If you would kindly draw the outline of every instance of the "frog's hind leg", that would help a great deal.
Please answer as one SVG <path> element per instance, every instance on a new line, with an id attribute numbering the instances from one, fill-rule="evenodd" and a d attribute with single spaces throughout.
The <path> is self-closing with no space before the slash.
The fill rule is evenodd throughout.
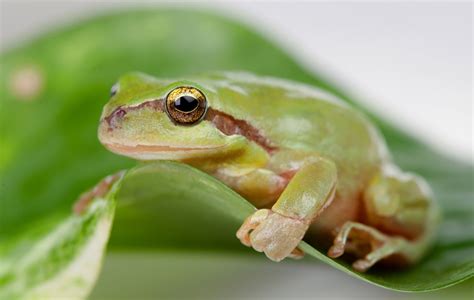
<path id="1" fill-rule="evenodd" d="M 350 253 L 360 258 L 353 263 L 353 268 L 358 271 L 363 272 L 367 270 L 377 262 L 394 254 L 403 253 L 405 249 L 410 248 L 409 241 L 400 237 L 391 237 L 382 233 L 376 229 L 365 224 L 354 222 L 346 222 L 335 239 L 333 245 L 328 252 L 328 256 L 335 258 L 340 256 L 346 252 Z"/>
<path id="2" fill-rule="evenodd" d="M 365 217 L 361 219 L 364 223 L 348 221 L 342 226 L 337 234 L 332 247 L 328 250 L 328 255 L 333 258 L 338 257 L 347 252 L 359 258 L 353 264 L 354 270 L 365 271 L 378 262 L 390 258 L 398 258 L 397 264 L 410 264 L 419 260 L 433 239 L 438 217 L 438 213 L 436 205 L 432 200 L 428 186 L 419 178 L 412 175 L 404 174 L 400 172 L 392 172 L 388 174 L 381 174 L 374 178 L 365 192 L 363 198 L 365 209 Z"/>

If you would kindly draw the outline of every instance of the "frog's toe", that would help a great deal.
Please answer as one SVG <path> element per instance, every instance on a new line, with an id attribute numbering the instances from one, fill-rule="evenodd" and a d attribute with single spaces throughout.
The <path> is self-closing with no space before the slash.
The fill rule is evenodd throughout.
<path id="1" fill-rule="evenodd" d="M 293 256 L 302 256 L 302 251 L 295 251 L 296 247 L 303 237 L 308 227 L 308 223 L 297 219 L 290 218 L 268 210 L 264 210 L 266 211 L 259 214 L 258 211 L 246 221 L 239 231 L 237 235 L 243 243 L 252 247 L 257 251 L 265 253 L 267 257 L 274 261 L 280 261 L 289 256 L 295 255 Z M 257 219 L 259 222 L 252 222 Z"/>
<path id="2" fill-rule="evenodd" d="M 329 257 L 336 258 L 342 256 L 344 253 L 349 252 L 360 256 L 367 251 L 368 246 L 370 246 L 371 241 L 375 241 L 379 240 L 383 236 L 377 230 L 368 226 L 364 224 L 349 221 L 344 224 L 337 234 L 334 240 L 333 244 L 330 248 L 327 253 Z"/>
<path id="3" fill-rule="evenodd" d="M 343 243 L 334 243 L 330 248 L 328 251 L 328 256 L 332 258 L 336 258 L 341 256 L 344 254 L 345 248 L 345 244 Z"/>
<path id="4" fill-rule="evenodd" d="M 255 231 L 251 234 L 251 240 L 252 246 L 256 251 L 260 252 L 264 252 L 267 257 L 272 260 L 278 262 L 289 256 L 296 246 L 291 243 L 279 241 L 278 237 L 273 236 L 271 230 L 264 226 L 263 226 L 261 230 Z"/>
<path id="5" fill-rule="evenodd" d="M 365 253 L 367 252 L 367 248 L 370 247 L 364 240 L 354 240 L 348 239 L 350 240 L 342 241 L 335 241 L 333 245 L 328 249 L 327 255 L 332 258 L 337 258 L 341 256 L 345 253 L 351 253 L 357 255 L 355 256 L 362 255 L 359 253 Z"/>
<path id="6" fill-rule="evenodd" d="M 356 271 L 363 272 L 367 271 L 375 262 L 372 262 L 368 260 L 364 259 L 360 259 L 356 261 L 352 264 L 352 266 Z"/>
<path id="7" fill-rule="evenodd" d="M 298 247 L 294 249 L 288 256 L 289 258 L 296 259 L 301 259 L 303 258 L 305 254 L 303 250 L 302 250 Z"/>
<path id="8" fill-rule="evenodd" d="M 250 238 L 250 234 L 271 212 L 269 209 L 260 209 L 253 214 L 248 217 L 247 218 L 236 233 L 237 238 L 245 245 L 249 247 L 251 247 L 252 246 Z"/>
<path id="9" fill-rule="evenodd" d="M 400 253 L 405 245 L 406 247 L 406 242 L 404 239 L 395 237 L 387 237 L 386 240 L 381 243 L 376 245 L 364 258 L 356 260 L 352 265 L 354 269 L 361 272 L 365 272 L 376 263 L 396 253 Z"/>

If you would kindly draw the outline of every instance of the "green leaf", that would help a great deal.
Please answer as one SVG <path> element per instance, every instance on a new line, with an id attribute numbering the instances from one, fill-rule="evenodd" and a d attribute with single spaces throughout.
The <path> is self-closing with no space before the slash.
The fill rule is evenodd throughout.
<path id="1" fill-rule="evenodd" d="M 4 268 L 3 261 L 23 260 L 19 248 L 25 239 L 29 248 L 36 246 L 74 218 L 69 216 L 70 207 L 80 193 L 92 186 L 101 178 L 120 169 L 133 167 L 134 161 L 108 153 L 97 141 L 96 132 L 101 109 L 108 97 L 108 91 L 118 77 L 125 72 L 137 70 L 164 77 L 177 76 L 210 70 L 243 70 L 301 81 L 328 90 L 366 112 L 382 131 L 398 165 L 405 170 L 417 172 L 430 182 L 443 209 L 444 217 L 437 244 L 425 261 L 407 271 L 373 271 L 363 275 L 354 273 L 341 261 L 332 261 L 314 249 L 304 246 L 308 257 L 316 257 L 365 280 L 391 289 L 419 291 L 446 287 L 472 276 L 474 267 L 474 245 L 473 168 L 471 163 L 454 160 L 429 148 L 421 142 L 375 116 L 319 74 L 309 72 L 268 39 L 239 23 L 204 12 L 185 10 L 149 10 L 143 11 L 128 11 L 95 18 L 52 32 L 3 53 L 0 57 L 0 227 L 1 267 L 0 293 L 17 293 L 16 282 L 28 281 L 27 274 L 11 277 L 12 267 Z M 194 249 L 254 253 L 239 244 L 234 231 L 252 208 L 244 200 L 215 180 L 195 170 L 175 164 L 163 163 L 149 167 L 141 167 L 130 172 L 118 197 L 119 207 L 109 249 L 177 249 L 189 251 Z M 43 84 L 38 94 L 30 99 L 19 98 L 12 89 L 12 83 L 18 72 L 33 69 L 39 74 Z M 78 238 L 72 229 L 67 235 L 59 236 L 56 245 Z M 147 183 L 151 177 L 157 179 L 145 188 L 135 178 L 141 177 Z M 76 256 L 71 254 L 69 262 L 74 262 Z M 61 268 L 65 270 L 70 264 L 64 263 Z M 39 232 L 32 235 L 28 228 Z M 54 276 L 61 280 L 57 269 Z M 74 249 L 81 251 L 78 243 Z"/>
<path id="2" fill-rule="evenodd" d="M 99 273 L 106 245 L 109 237 L 116 202 L 107 198 L 113 198 L 116 188 L 115 186 L 106 198 L 95 198 L 92 203 L 82 215 L 73 214 L 67 215 L 53 215 L 28 225 L 21 229 L 20 232 L 3 241 L 0 246 L 0 299 L 35 299 L 56 298 L 81 299 L 87 296 L 94 285 Z"/>
<path id="3" fill-rule="evenodd" d="M 245 218 L 255 210 L 247 201 L 219 181 L 198 170 L 182 164 L 167 162 L 161 162 L 133 168 L 127 175 L 117 196 L 118 203 L 117 214 L 110 245 L 111 249 L 121 249 L 166 248 L 210 250 L 253 251 L 240 245 L 239 241 L 235 238 L 235 233 Z M 308 264 L 315 258 L 323 261 L 345 272 L 361 279 L 390 289 L 412 291 L 434 290 L 451 285 L 471 277 L 473 272 L 472 251 L 474 246 L 469 238 L 472 233 L 466 234 L 450 241 L 439 242 L 427 258 L 415 267 L 405 270 L 390 271 L 379 269 L 366 273 L 353 272 L 350 265 L 341 260 L 330 259 L 324 253 L 303 242 L 300 247 L 306 252 Z M 454 223 L 467 226 L 473 220 L 453 218 L 447 215 L 443 226 Z M 452 235 L 443 228 L 440 235 L 441 239 L 445 238 L 444 234 Z M 460 239 L 465 243 L 459 246 Z"/>

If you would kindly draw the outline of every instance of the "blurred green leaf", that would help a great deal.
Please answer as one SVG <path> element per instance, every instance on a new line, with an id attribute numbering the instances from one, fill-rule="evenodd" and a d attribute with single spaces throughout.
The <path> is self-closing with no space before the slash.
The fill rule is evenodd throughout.
<path id="1" fill-rule="evenodd" d="M 277 46 L 249 28 L 231 20 L 203 12 L 186 10 L 149 10 L 122 12 L 92 19 L 52 32 L 3 53 L 0 58 L 0 241 L 2 247 L 25 235 L 25 227 L 49 223 L 41 221 L 56 215 L 66 216 L 78 195 L 106 175 L 134 165 L 133 161 L 109 153 L 97 142 L 96 131 L 101 109 L 108 97 L 108 90 L 120 75 L 133 69 L 164 77 L 177 76 L 212 70 L 243 70 L 301 81 L 326 89 L 365 111 L 381 129 L 397 162 L 404 170 L 418 172 L 430 182 L 443 209 L 445 217 L 436 246 L 428 257 L 419 265 L 409 270 L 392 272 L 373 270 L 360 278 L 388 288 L 417 291 L 436 289 L 454 284 L 473 275 L 474 263 L 474 241 L 473 168 L 470 162 L 460 162 L 438 153 L 411 136 L 394 128 L 359 105 L 333 84 L 303 68 Z M 145 249 L 205 249 L 252 252 L 239 244 L 234 235 L 242 220 L 253 209 L 244 200 L 215 180 L 190 168 L 175 164 L 163 163 L 134 169 L 128 176 L 120 192 L 116 223 L 113 230 L 110 248 Z M 18 72 L 32 68 L 38 71 L 44 84 L 40 94 L 29 100 L 19 98 L 11 91 L 12 81 Z M 323 260 L 356 276 L 343 262 L 330 260 L 316 250 L 304 245 L 308 254 Z M 142 176 L 145 183 L 155 180 L 148 188 L 137 189 L 141 183 L 133 179 Z M 189 175 L 193 180 L 185 188 L 180 184 Z M 54 232 L 55 225 L 51 225 L 44 233 Z M 47 237 L 38 235 L 38 241 Z"/>
<path id="2" fill-rule="evenodd" d="M 96 198 L 82 215 L 73 214 L 69 215 L 52 215 L 23 227 L 19 233 L 11 236 L 0 244 L 0 299 L 39 299 L 56 298 L 81 299 L 87 296 L 97 280 L 111 228 L 115 201 L 104 198 Z M 107 197 L 113 197 L 115 190 L 114 188 Z"/>

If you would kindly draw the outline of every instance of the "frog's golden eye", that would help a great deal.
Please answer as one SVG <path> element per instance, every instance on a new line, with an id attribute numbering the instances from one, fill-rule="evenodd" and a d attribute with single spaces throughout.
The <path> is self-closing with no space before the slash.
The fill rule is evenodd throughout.
<path id="1" fill-rule="evenodd" d="M 193 87 L 181 86 L 183 87 L 178 87 L 169 92 L 166 98 L 166 111 L 168 115 L 174 123 L 184 125 L 191 125 L 196 123 L 204 118 L 207 108 L 207 100 L 203 93 L 199 90 Z"/>

